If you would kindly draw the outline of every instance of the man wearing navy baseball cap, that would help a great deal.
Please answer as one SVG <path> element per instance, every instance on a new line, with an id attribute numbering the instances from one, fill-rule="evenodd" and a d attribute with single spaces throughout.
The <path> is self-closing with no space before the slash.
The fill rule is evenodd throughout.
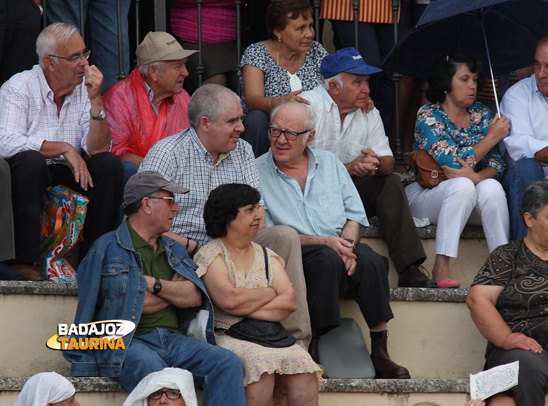
<path id="1" fill-rule="evenodd" d="M 323 85 L 300 95 L 308 100 L 317 117 L 316 135 L 311 147 L 328 150 L 336 154 L 346 167 L 359 193 L 369 218 L 377 216 L 384 233 L 390 256 L 399 275 L 398 280 L 398 287 L 418 287 L 437 288 L 437 283 L 426 276 L 421 265 L 427 258 L 412 217 L 407 199 L 399 176 L 393 174 L 394 160 L 379 112 L 375 107 L 369 112 L 367 108 L 370 100 L 369 77 L 382 69 L 367 65 L 360 53 L 355 48 L 347 47 L 325 57 L 320 68 L 324 81 Z"/>

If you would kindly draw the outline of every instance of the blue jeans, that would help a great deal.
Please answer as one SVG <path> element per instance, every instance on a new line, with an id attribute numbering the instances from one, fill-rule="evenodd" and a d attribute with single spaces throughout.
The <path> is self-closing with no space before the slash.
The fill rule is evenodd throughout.
<path id="1" fill-rule="evenodd" d="M 503 181 L 503 186 L 506 192 L 509 207 L 510 221 L 512 235 L 514 240 L 522 239 L 527 235 L 527 230 L 521 214 L 521 199 L 526 188 L 533 182 L 546 179 L 541 163 L 532 158 L 527 158 L 516 161 L 508 170 Z"/>
<path id="2" fill-rule="evenodd" d="M 84 40 L 91 51 L 90 64 L 96 64 L 104 77 L 102 93 L 118 81 L 117 77 L 119 70 L 117 7 L 117 0 L 83 0 L 84 18 L 88 22 Z M 63 22 L 74 25 L 80 30 L 80 0 L 47 0 L 46 16 L 48 25 L 55 22 Z M 128 17 L 131 0 L 121 0 L 122 49 L 123 61 L 123 69 L 126 76 L 129 74 L 130 64 L 128 28 Z M 89 38 L 89 44 L 85 39 Z"/>
<path id="3" fill-rule="evenodd" d="M 192 338 L 162 328 L 158 328 L 148 333 L 134 337 L 126 353 L 120 377 L 118 379 L 127 391 L 131 391 L 144 377 L 153 372 L 159 371 L 167 367 L 183 368 L 191 372 L 196 380 L 200 381 L 203 389 L 203 406 L 210 406 L 238 406 L 245 405 L 245 399 L 241 361 L 235 354 L 218 346 L 214 346 Z"/>

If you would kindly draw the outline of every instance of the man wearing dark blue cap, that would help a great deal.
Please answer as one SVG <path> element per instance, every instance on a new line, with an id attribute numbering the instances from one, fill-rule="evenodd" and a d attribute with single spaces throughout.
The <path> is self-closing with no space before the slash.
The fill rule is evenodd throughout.
<path id="1" fill-rule="evenodd" d="M 377 216 L 384 233 L 390 256 L 399 275 L 398 280 L 398 287 L 419 287 L 436 288 L 437 284 L 426 276 L 421 265 L 425 260 L 426 256 L 409 208 L 408 202 L 399 177 L 393 174 L 394 160 L 379 112 L 375 108 L 367 113 L 367 108 L 369 101 L 369 76 L 382 70 L 366 64 L 359 52 L 354 48 L 348 47 L 324 58 L 320 69 L 325 84 L 300 95 L 311 102 L 310 106 L 317 115 L 316 136 L 311 146 L 331 151 L 343 162 L 357 188 L 369 218 Z"/>

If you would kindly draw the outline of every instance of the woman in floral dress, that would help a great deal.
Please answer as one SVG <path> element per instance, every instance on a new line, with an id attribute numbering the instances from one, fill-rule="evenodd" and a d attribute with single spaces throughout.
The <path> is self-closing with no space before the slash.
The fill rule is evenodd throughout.
<path id="1" fill-rule="evenodd" d="M 271 404 L 275 386 L 286 395 L 288 406 L 318 406 L 318 389 L 322 371 L 304 349 L 296 344 L 285 348 L 271 348 L 234 338 L 224 333 L 229 327 L 246 317 L 270 321 L 281 321 L 296 309 L 293 288 L 283 268 L 282 259 L 272 251 L 267 249 L 269 269 L 265 270 L 265 254 L 261 246 L 252 242 L 264 217 L 264 209 L 259 205 L 260 193 L 248 185 L 236 184 L 220 185 L 211 192 L 204 209 L 204 217 L 207 235 L 214 239 L 199 250 L 195 259 L 199 266 L 198 273 L 202 278 L 214 304 L 216 338 L 219 345 L 237 354 L 242 360 L 247 406 L 266 406 Z"/>
<path id="2" fill-rule="evenodd" d="M 482 225 L 487 244 L 490 252 L 500 245 L 507 244 L 509 236 L 509 217 L 505 193 L 499 182 L 504 174 L 504 164 L 498 144 L 509 132 L 510 124 L 506 116 L 492 118 L 489 108 L 475 101 L 481 65 L 476 59 L 466 54 L 457 54 L 442 58 L 434 67 L 426 95 L 430 103 L 421 107 L 418 112 L 415 133 L 414 150 L 424 149 L 442 166 L 448 179 L 432 189 L 424 189 L 416 182 L 414 171 L 410 171 L 408 181 L 412 182 L 405 189 L 413 216 L 419 218 L 428 218 L 431 223 L 437 224 L 436 245 L 436 258 L 433 270 L 433 278 L 440 288 L 459 288 L 461 283 L 451 278 L 448 259 L 457 257 L 460 234 L 466 224 Z"/>
<path id="3" fill-rule="evenodd" d="M 252 145 L 256 158 L 267 151 L 270 147 L 267 131 L 269 120 L 268 114 L 276 107 L 286 102 L 297 101 L 309 104 L 307 100 L 299 96 L 304 91 L 311 90 L 321 84 L 320 66 L 323 59 L 328 53 L 322 45 L 314 40 L 313 13 L 309 0 L 271 0 L 267 9 L 266 24 L 270 39 L 250 45 L 242 55 L 239 74 L 243 91 L 243 107 L 246 114 L 244 121 L 245 130 L 241 137 Z"/>

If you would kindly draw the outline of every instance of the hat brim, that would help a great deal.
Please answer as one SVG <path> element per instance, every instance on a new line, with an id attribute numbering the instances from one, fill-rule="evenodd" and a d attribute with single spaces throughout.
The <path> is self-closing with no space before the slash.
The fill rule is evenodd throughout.
<path id="1" fill-rule="evenodd" d="M 177 60 L 181 60 L 187 58 L 192 55 L 201 51 L 197 50 L 191 50 L 179 49 L 174 52 L 169 53 L 162 56 L 156 59 L 152 60 L 150 58 L 146 58 L 138 59 L 138 65 L 146 65 L 150 63 L 157 62 Z"/>
<path id="2" fill-rule="evenodd" d="M 383 70 L 381 69 L 367 65 L 368 66 L 360 66 L 352 68 L 346 69 L 342 72 L 350 73 L 354 74 L 369 75 L 380 72 Z"/>
<path id="3" fill-rule="evenodd" d="M 170 182 L 170 184 L 168 184 L 161 188 L 161 190 L 165 190 L 174 193 L 181 194 L 185 194 L 189 192 L 191 190 L 190 189 Z"/>

